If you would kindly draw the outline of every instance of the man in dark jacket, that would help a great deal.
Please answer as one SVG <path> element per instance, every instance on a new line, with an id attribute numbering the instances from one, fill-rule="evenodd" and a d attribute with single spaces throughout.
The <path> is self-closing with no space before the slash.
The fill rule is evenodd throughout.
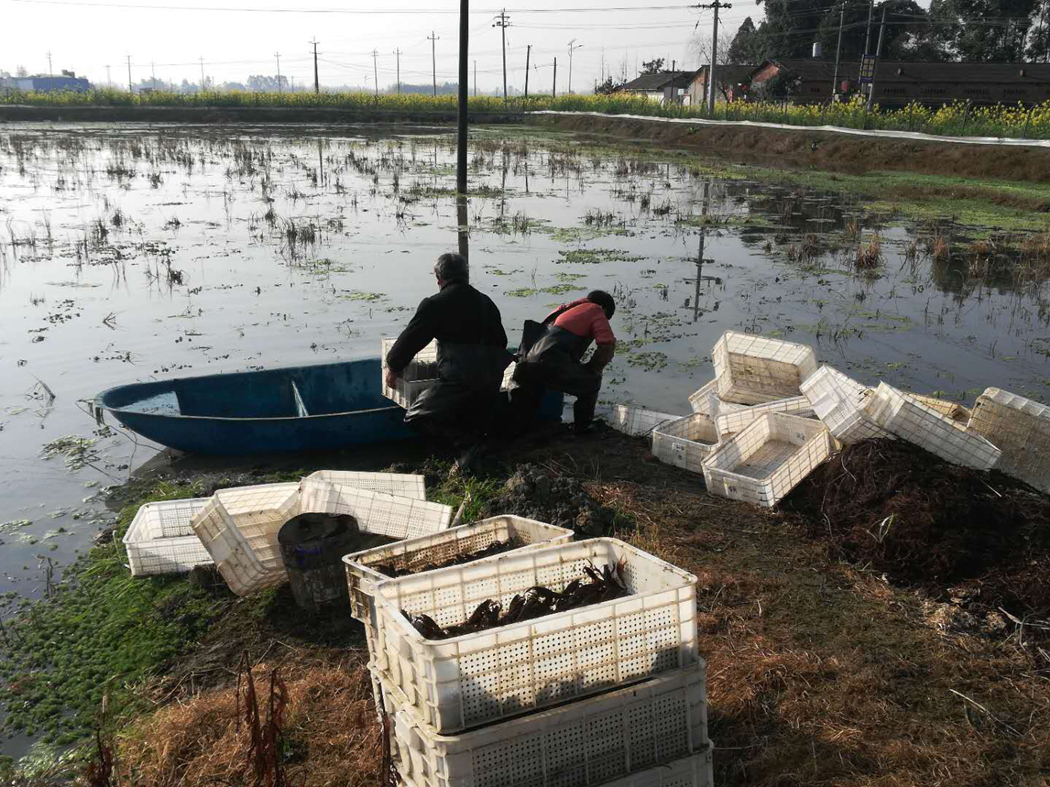
<path id="1" fill-rule="evenodd" d="M 542 397 L 545 386 L 577 397 L 574 407 L 574 429 L 578 435 L 590 431 L 602 380 L 602 370 L 614 357 L 616 340 L 609 323 L 615 311 L 615 302 L 608 293 L 596 289 L 583 299 L 561 306 L 543 320 L 543 330 L 531 347 L 523 348 L 524 356 L 517 365 L 513 378 L 512 402 L 519 425 L 527 425 L 534 417 Z M 597 347 L 588 362 L 583 364 L 581 359 L 593 341 Z"/>
<path id="2" fill-rule="evenodd" d="M 415 355 L 433 340 L 437 339 L 438 383 L 422 393 L 409 408 L 404 420 L 424 435 L 444 442 L 456 449 L 463 449 L 486 432 L 498 396 L 503 374 L 511 359 L 499 310 L 491 299 L 471 286 L 467 261 L 460 254 L 446 253 L 439 257 L 434 267 L 439 293 L 423 299 L 412 319 L 387 355 L 386 384 L 392 388 Z"/>

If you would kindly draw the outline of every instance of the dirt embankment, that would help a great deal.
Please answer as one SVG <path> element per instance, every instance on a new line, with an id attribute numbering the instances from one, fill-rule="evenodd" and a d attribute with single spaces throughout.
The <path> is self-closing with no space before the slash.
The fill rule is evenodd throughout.
<path id="1" fill-rule="evenodd" d="M 902 171 L 919 174 L 1043 183 L 1050 183 L 1050 149 L 867 138 L 820 131 L 767 129 L 742 126 L 701 126 L 614 117 L 544 115 L 531 117 L 530 121 L 552 128 L 621 138 L 704 153 L 730 154 L 735 161 L 778 167 L 790 166 L 862 174 L 875 171 Z"/>

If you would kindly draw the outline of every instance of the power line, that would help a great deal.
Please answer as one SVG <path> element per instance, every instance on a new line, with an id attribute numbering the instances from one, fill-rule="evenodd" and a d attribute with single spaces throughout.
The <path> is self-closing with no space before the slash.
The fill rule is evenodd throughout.
<path id="1" fill-rule="evenodd" d="M 11 0 L 20 3 L 34 5 L 58 5 L 80 7 L 94 7 L 145 10 L 161 10 L 241 13 L 278 13 L 376 15 L 459 15 L 459 10 L 449 9 L 418 8 L 412 9 L 367 8 L 241 8 L 221 6 L 206 6 L 151 4 L 147 5 L 127 3 L 103 2 L 76 2 L 72 0 Z M 661 6 L 625 6 L 600 8 L 586 7 L 560 8 L 530 8 L 514 9 L 513 13 L 585 13 L 608 12 L 651 12 L 657 10 L 680 10 L 690 8 L 690 5 L 665 5 Z M 502 9 L 473 9 L 472 14 L 498 14 Z"/>

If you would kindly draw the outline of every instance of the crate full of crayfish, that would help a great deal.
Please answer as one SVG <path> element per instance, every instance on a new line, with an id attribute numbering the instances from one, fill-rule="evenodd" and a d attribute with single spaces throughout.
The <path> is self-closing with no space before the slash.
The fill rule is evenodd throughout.
<path id="1" fill-rule="evenodd" d="M 499 555 L 463 565 L 376 583 L 374 595 L 386 676 L 403 693 L 422 721 L 439 734 L 453 733 L 619 687 L 695 663 L 698 658 L 695 601 L 695 576 L 616 539 L 601 538 Z"/>

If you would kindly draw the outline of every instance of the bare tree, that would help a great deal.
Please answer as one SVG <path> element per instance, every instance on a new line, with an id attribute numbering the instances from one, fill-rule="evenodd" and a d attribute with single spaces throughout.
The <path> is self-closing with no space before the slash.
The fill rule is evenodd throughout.
<path id="1" fill-rule="evenodd" d="M 700 35 L 694 35 L 689 44 L 689 52 L 698 66 L 708 65 L 710 61 L 712 40 L 710 33 Z M 732 64 L 728 57 L 735 33 L 724 29 L 719 31 L 718 42 L 718 61 L 716 65 L 727 65 Z"/>

